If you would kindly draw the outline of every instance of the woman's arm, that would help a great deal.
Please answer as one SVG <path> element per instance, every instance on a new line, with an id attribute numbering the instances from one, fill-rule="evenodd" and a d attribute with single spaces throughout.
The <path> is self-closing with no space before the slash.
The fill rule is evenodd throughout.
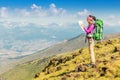
<path id="1" fill-rule="evenodd" d="M 92 33 L 90 32 L 94 30 L 94 24 L 93 24 L 88 27 L 89 28 L 84 27 L 85 32 L 88 33 Z"/>

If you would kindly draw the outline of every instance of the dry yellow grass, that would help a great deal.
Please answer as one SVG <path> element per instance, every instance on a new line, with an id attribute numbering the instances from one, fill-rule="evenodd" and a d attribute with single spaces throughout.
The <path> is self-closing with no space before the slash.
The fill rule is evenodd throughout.
<path id="1" fill-rule="evenodd" d="M 120 51 L 115 50 L 116 46 L 120 46 L 120 38 L 116 38 L 114 39 L 108 40 L 96 43 L 95 48 L 96 64 L 96 68 L 94 68 L 87 66 L 90 62 L 90 56 L 87 47 L 82 49 L 79 49 L 73 52 L 66 53 L 58 55 L 52 59 L 49 61 L 51 61 L 49 65 L 45 68 L 43 72 L 41 72 L 39 76 L 33 79 L 34 80 L 120 80 Z M 78 66 L 82 66 L 80 68 L 81 70 L 76 71 L 76 70 Z"/>

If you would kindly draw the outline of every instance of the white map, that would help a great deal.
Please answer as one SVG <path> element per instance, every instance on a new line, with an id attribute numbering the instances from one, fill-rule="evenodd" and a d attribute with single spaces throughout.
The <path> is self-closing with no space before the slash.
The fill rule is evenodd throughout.
<path id="1" fill-rule="evenodd" d="M 83 25 L 83 21 L 78 21 L 78 23 L 82 30 L 84 31 L 83 27 L 80 25 Z"/>

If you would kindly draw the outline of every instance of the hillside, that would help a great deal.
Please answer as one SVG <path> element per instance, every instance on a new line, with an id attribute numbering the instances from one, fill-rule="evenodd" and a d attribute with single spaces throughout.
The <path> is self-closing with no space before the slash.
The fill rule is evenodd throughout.
<path id="1" fill-rule="evenodd" d="M 6 72 L 1 75 L 0 76 L 0 80 L 31 80 L 34 76 L 34 75 L 40 71 L 42 71 L 43 70 L 46 65 L 47 67 L 48 62 L 50 58 L 49 56 L 48 58 L 42 59 L 38 59 L 31 61 L 21 64 L 19 64 L 12 69 L 10 69 L 10 70 Z"/>
<path id="2" fill-rule="evenodd" d="M 39 51 L 35 53 L 30 55 L 23 58 L 21 58 L 20 62 L 23 61 L 25 61 L 23 63 L 27 62 L 28 61 L 36 59 L 40 59 L 41 57 L 41 59 L 51 56 L 59 54 L 66 52 L 70 52 L 76 50 L 76 49 L 84 47 L 86 44 L 84 43 L 85 35 L 86 34 L 83 34 L 79 35 L 69 40 L 65 40 L 56 44 L 45 49 Z"/>
<path id="3" fill-rule="evenodd" d="M 3 80 L 5 79 L 6 80 L 31 80 L 35 75 L 37 73 L 41 72 L 44 67 L 48 64 L 50 58 L 51 60 L 52 56 L 54 56 L 58 54 L 61 54 L 62 56 L 62 52 L 64 54 L 69 53 L 70 53 L 70 52 L 83 47 L 85 46 L 84 39 L 84 34 L 82 34 L 78 36 L 69 40 L 67 40 L 55 45 L 43 50 L 33 54 L 32 55 L 17 59 L 12 59 L 13 62 L 10 64 L 9 64 L 8 68 L 12 68 L 11 69 L 1 75 L 0 74 L 0 78 L 3 78 Z M 120 35 L 118 34 L 113 34 L 111 35 L 112 34 L 108 35 L 104 38 L 107 39 L 117 37 Z M 2 69 L 2 71 L 5 71 L 6 69 L 5 65 Z M 18 66 L 15 66 L 16 65 Z M 10 67 L 11 66 L 13 67 Z"/>
<path id="4" fill-rule="evenodd" d="M 42 59 L 55 55 L 59 54 L 73 51 L 77 49 L 82 48 L 86 46 L 85 41 L 85 34 L 83 33 L 71 39 L 67 40 L 65 40 L 59 43 L 49 47 L 45 49 L 39 51 L 35 53 L 25 57 L 19 59 L 18 62 L 18 63 L 22 64 L 20 63 L 24 63 L 32 60 L 38 59 Z M 110 34 L 104 35 L 104 39 L 106 40 L 118 37 L 119 35 L 120 37 L 120 33 L 116 34 Z"/>
<path id="5" fill-rule="evenodd" d="M 90 60 L 90 56 L 88 52 L 88 48 L 87 47 L 80 49 L 77 50 L 72 52 L 61 54 L 58 55 L 53 57 L 54 58 L 50 59 L 49 63 L 43 70 L 43 71 L 35 75 L 34 79 L 32 80 L 120 80 L 120 38 L 116 38 L 109 40 L 105 40 L 101 42 L 97 42 L 95 46 L 96 65 L 96 68 L 93 68 L 89 66 Z"/>
<path id="6" fill-rule="evenodd" d="M 13 63 L 15 60 L 16 65 L 18 62 L 20 64 L 25 63 L 29 61 L 31 61 L 37 59 L 42 59 L 55 55 L 59 54 L 73 51 L 77 49 L 82 48 L 86 46 L 85 41 L 85 34 L 83 34 L 85 33 L 81 34 L 71 39 L 63 41 L 59 43 L 49 47 L 45 49 L 39 51 L 30 55 L 26 56 L 22 58 L 17 59 L 13 59 Z M 105 35 L 104 39 L 107 40 L 112 38 L 116 38 L 116 37 L 120 36 L 119 32 L 118 34 L 109 34 Z"/>
<path id="7" fill-rule="evenodd" d="M 12 59 L 13 62 L 7 66 L 7 72 L 6 69 L 6 67 L 4 67 L 3 66 L 2 71 L 6 71 L 6 72 L 4 72 L 1 76 L 0 74 L 0 78 L 2 78 L 6 80 L 17 80 L 15 79 L 24 80 L 29 80 L 33 78 L 35 74 L 39 72 L 40 70 L 41 72 L 43 68 L 47 65 L 50 58 L 51 57 L 55 55 L 60 54 L 64 52 L 68 52 L 73 51 L 77 49 L 85 46 L 85 43 L 83 43 L 84 39 L 84 34 L 82 34 L 69 40 L 64 41 L 52 46 L 48 48 L 37 52 L 31 55 L 17 59 Z M 11 66 L 14 68 L 9 67 Z M 80 45 L 77 44 L 79 43 Z M 9 69 L 11 70 L 8 70 Z"/>

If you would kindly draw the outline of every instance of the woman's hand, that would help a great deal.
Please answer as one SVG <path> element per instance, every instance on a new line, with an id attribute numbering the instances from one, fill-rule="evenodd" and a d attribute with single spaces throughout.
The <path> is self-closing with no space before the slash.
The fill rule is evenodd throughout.
<path id="1" fill-rule="evenodd" d="M 81 21 L 79 21 L 79 23 L 80 27 L 84 28 L 83 22 Z"/>
<path id="2" fill-rule="evenodd" d="M 83 24 L 79 25 L 83 28 L 84 28 L 84 25 Z"/>

